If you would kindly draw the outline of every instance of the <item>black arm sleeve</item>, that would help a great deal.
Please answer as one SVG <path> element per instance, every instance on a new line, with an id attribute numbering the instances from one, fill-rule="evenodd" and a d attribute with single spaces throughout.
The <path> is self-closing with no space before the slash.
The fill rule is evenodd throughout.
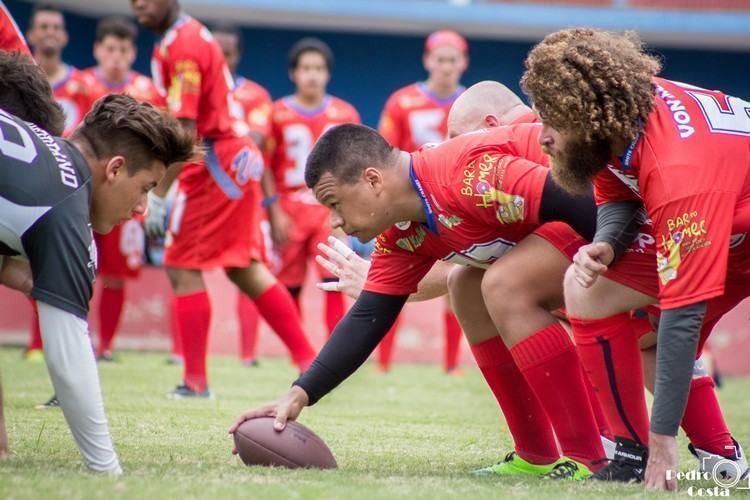
<path id="1" fill-rule="evenodd" d="M 596 207 L 592 192 L 580 195 L 574 195 L 566 191 L 557 184 L 550 173 L 545 181 L 540 208 L 540 222 L 562 221 L 566 223 L 585 239 L 591 241 L 596 230 Z"/>
<path id="2" fill-rule="evenodd" d="M 603 204 L 598 207 L 597 214 L 596 233 L 593 238 L 593 242 L 605 242 L 611 245 L 615 254 L 613 262 L 617 261 L 624 252 L 634 241 L 641 226 L 645 223 L 646 217 L 642 203 L 638 201 L 617 201 Z"/>
<path id="3" fill-rule="evenodd" d="M 701 302 L 662 312 L 657 335 L 657 351 L 656 374 L 651 422 L 651 431 L 662 435 L 676 436 L 687 402 L 701 327 L 706 309 L 706 302 Z"/>
<path id="4" fill-rule="evenodd" d="M 305 390 L 309 397 L 309 405 L 312 405 L 351 375 L 363 364 L 392 326 L 408 298 L 407 295 L 389 295 L 363 291 L 351 309 L 335 328 L 331 336 L 308 370 L 293 383 Z"/>

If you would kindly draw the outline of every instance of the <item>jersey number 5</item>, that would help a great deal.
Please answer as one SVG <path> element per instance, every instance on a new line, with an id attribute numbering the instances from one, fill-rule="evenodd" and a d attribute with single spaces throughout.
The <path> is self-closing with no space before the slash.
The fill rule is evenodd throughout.
<path id="1" fill-rule="evenodd" d="M 681 84 L 689 95 L 697 102 L 703 113 L 711 132 L 736 135 L 750 136 L 750 103 L 739 98 L 713 92 L 685 84 Z"/>

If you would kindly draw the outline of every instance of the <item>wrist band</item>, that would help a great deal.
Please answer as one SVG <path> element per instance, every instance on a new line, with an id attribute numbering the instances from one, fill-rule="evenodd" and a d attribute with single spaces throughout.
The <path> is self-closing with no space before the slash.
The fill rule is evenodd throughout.
<path id="1" fill-rule="evenodd" d="M 272 205 L 278 201 L 279 197 L 278 193 L 274 194 L 274 195 L 267 197 L 262 200 L 261 205 L 264 208 L 268 208 Z"/>

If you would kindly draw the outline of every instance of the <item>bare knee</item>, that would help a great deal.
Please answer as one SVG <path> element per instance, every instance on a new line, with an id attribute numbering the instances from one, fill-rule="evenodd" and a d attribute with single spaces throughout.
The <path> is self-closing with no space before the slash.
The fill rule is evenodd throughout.
<path id="1" fill-rule="evenodd" d="M 166 272 L 169 280 L 176 295 L 184 295 L 205 290 L 205 285 L 203 281 L 202 272 L 198 270 L 167 267 Z"/>

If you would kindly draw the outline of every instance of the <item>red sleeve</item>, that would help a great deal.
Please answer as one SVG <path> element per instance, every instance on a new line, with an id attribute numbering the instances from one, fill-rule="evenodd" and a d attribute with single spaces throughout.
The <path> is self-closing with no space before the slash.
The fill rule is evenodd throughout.
<path id="1" fill-rule="evenodd" d="M 652 219 L 657 248 L 657 269 L 659 277 L 659 298 L 662 309 L 672 309 L 717 297 L 724 293 L 735 199 L 724 192 L 705 192 L 668 201 L 657 208 L 648 210 Z"/>
<path id="2" fill-rule="evenodd" d="M 283 146 L 282 142 L 283 140 L 281 128 L 279 123 L 275 119 L 276 108 L 272 107 L 269 118 L 270 122 L 270 128 L 268 138 L 265 143 L 264 149 L 265 163 L 270 169 L 274 176 L 277 191 L 280 190 L 279 182 L 281 174 L 279 173 Z"/>
<path id="3" fill-rule="evenodd" d="M 400 149 L 403 149 L 403 112 L 398 103 L 398 94 L 394 94 L 389 98 L 381 115 L 378 127 L 378 131 L 386 140 L 391 145 Z"/>
<path id="4" fill-rule="evenodd" d="M 405 250 L 398 246 L 398 241 L 403 238 L 406 242 L 409 236 L 419 237 L 418 232 L 426 230 L 420 225 L 412 224 L 408 230 L 404 231 L 393 228 L 387 230 L 376 238 L 375 248 L 372 254 L 370 270 L 363 290 L 378 293 L 393 295 L 407 295 L 417 292 L 418 284 L 427 273 L 437 259 Z"/>
<path id="5" fill-rule="evenodd" d="M 270 121 L 272 102 L 268 93 L 264 91 L 261 94 L 260 90 L 257 98 L 246 114 L 246 120 L 251 131 L 260 135 L 265 139 L 269 137 L 271 124 Z"/>
<path id="6" fill-rule="evenodd" d="M 610 168 L 604 168 L 601 172 L 594 177 L 594 191 L 596 204 L 601 205 L 608 202 L 617 201 L 641 201 L 640 197 L 633 191 L 633 188 L 637 189 L 638 183 L 637 178 L 621 174 L 623 178 L 619 178 Z"/>
<path id="7" fill-rule="evenodd" d="M 463 209 L 468 216 L 476 218 L 489 225 L 538 225 L 540 221 L 539 213 L 544 185 L 550 169 L 524 159 L 508 154 L 493 145 L 479 150 L 475 150 L 460 162 L 464 166 L 460 176 L 454 180 Z"/>
<path id="8" fill-rule="evenodd" d="M 167 108 L 175 117 L 196 120 L 199 115 L 199 107 L 203 77 L 201 66 L 201 49 L 194 47 L 185 47 L 192 42 L 183 37 L 181 37 L 170 45 L 166 69 L 165 81 L 167 96 Z M 196 36 L 196 41 L 201 39 Z"/>

